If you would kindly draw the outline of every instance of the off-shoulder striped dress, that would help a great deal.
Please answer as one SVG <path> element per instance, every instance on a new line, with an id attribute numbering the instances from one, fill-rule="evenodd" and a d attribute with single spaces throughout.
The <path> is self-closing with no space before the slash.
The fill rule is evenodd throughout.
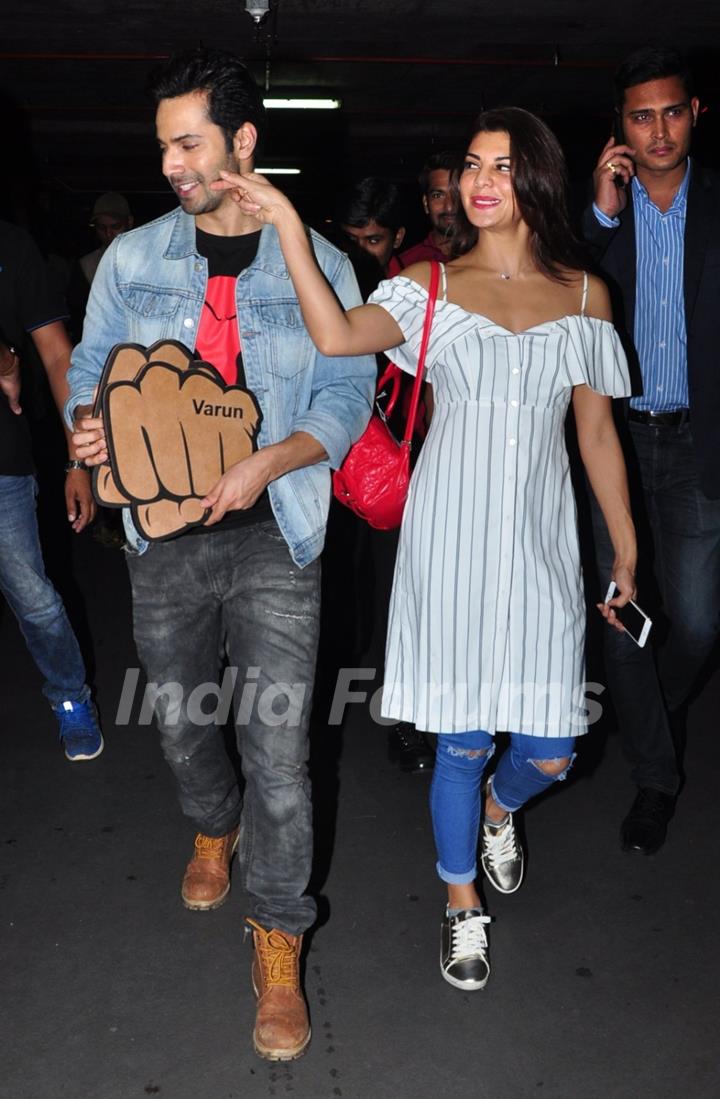
<path id="1" fill-rule="evenodd" d="M 438 300 L 427 357 L 427 377 L 433 388 L 435 412 L 415 469 L 401 530 L 391 601 L 382 710 L 384 717 L 413 722 L 426 731 L 504 730 L 548 737 L 579 735 L 587 731 L 584 680 L 585 617 L 575 504 L 563 429 L 573 386 L 583 384 L 612 397 L 630 395 L 627 363 L 612 323 L 581 315 L 566 316 L 514 333 L 453 303 Z M 423 287 L 401 275 L 381 284 L 369 300 L 387 310 L 400 326 L 406 341 L 391 352 L 393 360 L 410 374 L 415 372 L 427 296 Z"/>

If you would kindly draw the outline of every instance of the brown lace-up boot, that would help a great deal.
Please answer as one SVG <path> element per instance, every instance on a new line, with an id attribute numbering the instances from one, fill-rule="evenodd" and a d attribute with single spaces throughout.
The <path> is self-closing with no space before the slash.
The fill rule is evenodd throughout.
<path id="1" fill-rule="evenodd" d="M 181 893 L 184 906 L 192 910 L 211 910 L 220 906 L 226 898 L 230 889 L 229 866 L 238 845 L 239 827 L 235 829 L 225 836 L 215 838 L 198 833 L 196 837 L 194 854 L 187 866 L 183 880 Z"/>
<path id="2" fill-rule="evenodd" d="M 252 927 L 255 952 L 252 970 L 253 987 L 257 998 L 256 1022 L 253 1036 L 254 1048 L 258 1055 L 272 1061 L 294 1060 L 304 1053 L 310 1041 L 311 1033 L 306 1003 L 300 985 L 299 962 L 303 936 L 295 936 L 278 929 L 266 930 L 249 918 L 246 922 Z"/>

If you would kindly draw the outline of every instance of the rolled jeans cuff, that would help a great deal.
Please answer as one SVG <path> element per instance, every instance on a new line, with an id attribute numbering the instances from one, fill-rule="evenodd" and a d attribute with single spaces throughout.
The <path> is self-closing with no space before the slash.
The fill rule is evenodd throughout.
<path id="1" fill-rule="evenodd" d="M 453 873 L 445 870 L 438 860 L 436 867 L 439 877 L 448 884 L 463 885 L 473 883 L 477 875 L 477 867 L 475 864 L 471 870 L 465 873 Z"/>

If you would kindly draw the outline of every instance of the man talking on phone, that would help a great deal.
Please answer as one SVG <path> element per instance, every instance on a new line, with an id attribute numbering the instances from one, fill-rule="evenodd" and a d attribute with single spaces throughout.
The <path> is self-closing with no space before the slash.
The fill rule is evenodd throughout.
<path id="1" fill-rule="evenodd" d="M 601 152 L 594 174 L 594 201 L 583 217 L 583 231 L 610 286 L 616 321 L 637 374 L 633 397 L 624 402 L 624 438 L 639 545 L 639 599 L 654 620 L 659 609 L 669 626 L 662 647 L 638 647 L 626 634 L 605 631 L 606 672 L 625 751 L 632 764 L 637 794 L 621 828 L 622 849 L 651 854 L 663 845 L 680 783 L 678 752 L 683 737 L 684 707 L 718 635 L 720 616 L 720 377 L 717 367 L 717 316 L 720 303 L 720 264 L 709 259 L 720 251 L 720 178 L 689 157 L 691 138 L 700 110 L 687 65 L 674 50 L 652 47 L 636 51 L 623 62 L 615 76 L 615 132 Z M 593 517 L 600 582 L 606 587 L 612 575 L 612 548 L 597 505 Z"/>

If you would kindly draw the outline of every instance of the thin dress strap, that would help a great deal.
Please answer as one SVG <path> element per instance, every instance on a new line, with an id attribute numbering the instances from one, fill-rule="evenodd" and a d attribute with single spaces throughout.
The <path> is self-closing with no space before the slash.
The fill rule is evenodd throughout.
<path id="1" fill-rule="evenodd" d="M 441 277 L 442 293 L 442 300 L 447 303 L 447 279 L 446 268 L 444 263 L 440 262 L 439 264 Z"/>
<path id="2" fill-rule="evenodd" d="M 587 302 L 588 288 L 588 275 L 585 270 L 583 273 L 583 288 L 580 315 L 584 317 Z"/>

